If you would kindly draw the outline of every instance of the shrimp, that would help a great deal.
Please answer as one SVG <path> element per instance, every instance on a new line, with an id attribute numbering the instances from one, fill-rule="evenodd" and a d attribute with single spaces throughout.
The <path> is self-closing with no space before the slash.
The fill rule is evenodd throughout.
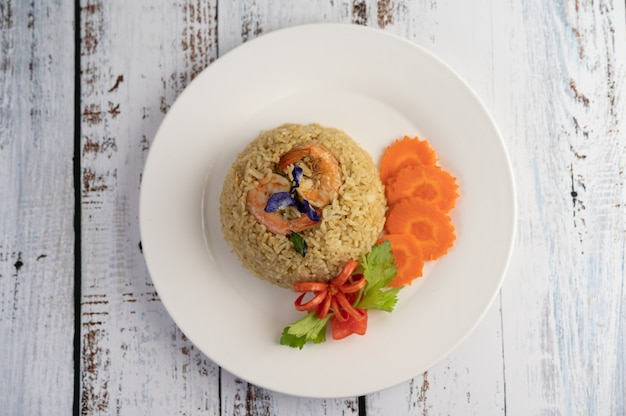
<path id="1" fill-rule="evenodd" d="M 313 142 L 295 147 L 281 156 L 278 163 L 278 168 L 283 169 L 301 160 L 306 157 L 309 157 L 312 174 L 308 179 L 302 181 L 300 186 L 297 188 L 297 192 L 313 206 L 321 208 L 329 204 L 337 197 L 342 181 L 342 173 L 337 160 L 327 147 Z"/>
<path id="2" fill-rule="evenodd" d="M 298 218 L 286 219 L 282 213 L 278 212 L 266 212 L 265 209 L 268 200 L 271 195 L 280 192 L 288 192 L 292 183 L 286 178 L 277 174 L 271 174 L 270 176 L 262 179 L 257 187 L 247 192 L 247 200 L 248 210 L 253 217 L 269 231 L 275 234 L 286 236 L 293 232 L 300 232 L 315 226 L 317 222 L 310 220 L 306 214 L 301 214 Z"/>

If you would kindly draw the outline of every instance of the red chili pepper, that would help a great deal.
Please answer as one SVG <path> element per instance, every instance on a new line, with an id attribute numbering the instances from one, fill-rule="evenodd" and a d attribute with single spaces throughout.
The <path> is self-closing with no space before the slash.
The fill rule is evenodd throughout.
<path id="1" fill-rule="evenodd" d="M 321 320 L 326 317 L 328 313 L 332 311 L 333 315 L 332 319 L 340 322 L 353 321 L 359 321 L 367 318 L 366 312 L 354 307 L 351 301 L 348 297 L 355 299 L 353 295 L 363 288 L 367 282 L 362 274 L 351 275 L 359 264 L 354 260 L 349 260 L 338 275 L 333 279 L 328 282 L 302 282 L 294 284 L 294 291 L 299 292 L 303 292 L 296 300 L 294 304 L 297 310 L 310 312 L 316 310 L 318 316 Z M 311 299 L 303 303 L 305 296 L 310 292 L 314 295 Z"/>
<path id="2" fill-rule="evenodd" d="M 360 335 L 364 335 L 366 331 L 367 327 L 367 310 L 362 310 L 358 309 L 362 315 L 362 319 L 356 319 L 350 316 L 349 318 L 343 321 L 336 319 L 331 319 L 331 327 L 332 335 L 333 339 L 338 340 L 342 339 L 354 333 Z"/>

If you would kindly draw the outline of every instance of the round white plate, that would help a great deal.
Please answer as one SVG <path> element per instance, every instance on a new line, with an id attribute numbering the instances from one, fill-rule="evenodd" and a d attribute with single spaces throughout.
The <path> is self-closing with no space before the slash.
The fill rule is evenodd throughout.
<path id="1" fill-rule="evenodd" d="M 143 250 L 153 282 L 167 310 L 187 337 L 216 364 L 253 384 L 287 394 L 324 398 L 362 395 L 393 386 L 422 373 L 452 351 L 480 321 L 497 294 L 509 260 L 515 228 L 515 196 L 511 170 L 503 142 L 490 115 L 470 88 L 446 64 L 415 44 L 381 31 L 354 25 L 319 24 L 279 30 L 246 43 L 214 62 L 183 92 L 167 114 L 153 142 L 143 176 L 140 203 L 140 222 Z M 226 171 L 240 150 L 260 132 L 286 122 L 306 123 L 315 122 L 345 130 L 378 161 L 385 147 L 402 135 L 416 135 L 429 140 L 439 155 L 441 165 L 457 177 L 461 195 L 452 215 L 458 239 L 450 254 L 428 266 L 424 277 L 401 292 L 396 310 L 390 314 L 378 311 L 370 313 L 367 335 L 348 338 L 305 347 L 301 350 L 278 345 L 283 328 L 304 315 L 293 308 L 294 293 L 263 282 L 243 269 L 222 238 L 218 211 L 219 196 Z"/>

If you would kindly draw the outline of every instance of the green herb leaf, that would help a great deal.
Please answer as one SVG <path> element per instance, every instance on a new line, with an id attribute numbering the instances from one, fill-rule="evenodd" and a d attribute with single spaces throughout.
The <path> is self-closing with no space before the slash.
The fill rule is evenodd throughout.
<path id="1" fill-rule="evenodd" d="M 284 329 L 280 340 L 280 344 L 290 346 L 290 347 L 302 349 L 308 340 L 316 344 L 321 343 L 326 341 L 326 328 L 329 320 L 332 314 L 327 314 L 322 320 L 318 317 L 316 311 L 309 313 L 304 317 L 288 326 Z"/>
<path id="2" fill-rule="evenodd" d="M 296 252 L 300 254 L 304 258 L 307 252 L 307 244 L 304 238 L 299 234 L 295 232 L 292 232 L 289 236 L 290 241 L 291 241 Z"/>
<path id="3" fill-rule="evenodd" d="M 396 274 L 397 267 L 393 265 L 395 261 L 389 241 L 385 241 L 373 247 L 368 254 L 362 256 L 361 266 L 363 267 L 363 273 L 368 285 L 364 289 L 363 295 L 357 306 L 362 309 L 377 309 L 392 312 L 397 302 L 397 294 L 401 288 L 387 288 L 386 286 L 392 281 Z"/>
<path id="4" fill-rule="evenodd" d="M 372 310 L 374 309 L 381 310 L 388 312 L 393 312 L 398 300 L 397 295 L 401 288 L 390 288 L 385 290 L 371 291 L 359 302 L 358 308 Z"/>
<path id="5" fill-rule="evenodd" d="M 302 349 L 307 341 L 305 336 L 298 337 L 289 333 L 290 326 L 284 328 L 282 335 L 280 339 L 280 344 L 283 345 L 289 346 L 293 348 L 297 348 Z"/>

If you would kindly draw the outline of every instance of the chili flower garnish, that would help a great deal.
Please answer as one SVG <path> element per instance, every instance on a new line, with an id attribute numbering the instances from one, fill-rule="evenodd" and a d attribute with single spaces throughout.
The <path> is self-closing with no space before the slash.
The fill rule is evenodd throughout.
<path id="1" fill-rule="evenodd" d="M 301 348 L 309 341 L 320 343 L 326 341 L 326 326 L 330 321 L 333 339 L 341 339 L 354 333 L 362 335 L 366 333 L 368 310 L 380 310 L 390 312 L 394 309 L 400 288 L 389 288 L 388 284 L 392 281 L 396 273 L 395 261 L 388 240 L 372 247 L 370 252 L 362 256 L 360 263 L 354 260 L 349 260 L 338 275 L 328 282 L 303 282 L 294 284 L 294 291 L 301 293 L 294 303 L 296 310 L 308 312 L 306 316 L 285 328 L 280 340 L 281 345 Z M 306 296 L 312 296 L 309 300 L 305 301 Z"/>
<path id="2" fill-rule="evenodd" d="M 352 275 L 358 264 L 355 260 L 349 260 L 337 277 L 328 282 L 303 282 L 294 284 L 293 289 L 297 292 L 303 292 L 294 302 L 296 310 L 310 312 L 315 310 L 320 319 L 324 319 L 326 315 L 331 311 L 334 315 L 334 319 L 341 321 L 345 321 L 350 317 L 358 320 L 363 319 L 364 315 L 362 311 L 354 307 L 348 298 L 348 294 L 353 296 L 363 288 L 364 288 L 367 282 L 362 274 Z M 314 297 L 305 303 L 302 303 L 304 298 L 309 292 L 313 293 Z"/>

